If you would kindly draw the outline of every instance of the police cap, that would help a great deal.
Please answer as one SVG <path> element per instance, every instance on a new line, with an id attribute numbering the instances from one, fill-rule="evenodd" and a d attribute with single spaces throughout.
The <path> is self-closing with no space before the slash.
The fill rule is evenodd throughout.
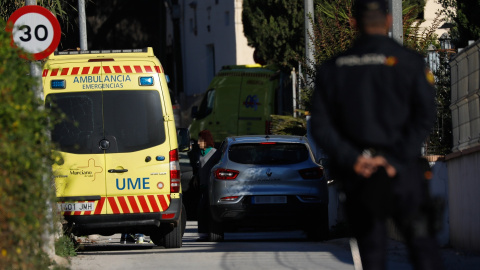
<path id="1" fill-rule="evenodd" d="M 374 11 L 378 11 L 386 15 L 388 12 L 388 6 L 386 2 L 386 0 L 355 0 L 354 3 L 353 10 L 355 18 L 359 19 L 360 18 L 367 12 Z"/>

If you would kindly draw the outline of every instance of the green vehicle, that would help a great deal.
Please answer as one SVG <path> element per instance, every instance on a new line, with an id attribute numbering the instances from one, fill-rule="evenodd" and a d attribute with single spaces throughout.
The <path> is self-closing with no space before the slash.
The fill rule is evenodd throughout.
<path id="1" fill-rule="evenodd" d="M 212 80 L 203 98 L 199 107 L 192 107 L 192 116 L 193 120 L 189 128 L 192 138 L 197 139 L 198 134 L 201 130 L 208 129 L 212 134 L 216 143 L 220 143 L 225 137 L 239 135 L 263 135 L 270 134 L 271 115 L 291 115 L 293 111 L 293 100 L 292 83 L 289 73 L 285 73 L 272 66 L 257 65 L 238 65 L 224 66 Z"/>

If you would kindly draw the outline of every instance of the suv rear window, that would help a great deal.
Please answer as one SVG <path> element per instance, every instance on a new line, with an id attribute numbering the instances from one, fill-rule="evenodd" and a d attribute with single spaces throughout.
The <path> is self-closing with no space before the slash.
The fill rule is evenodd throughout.
<path id="1" fill-rule="evenodd" d="M 307 148 L 304 144 L 294 143 L 279 143 L 271 144 L 249 143 L 244 144 L 236 144 L 231 146 L 228 151 L 229 159 L 234 162 L 244 164 L 254 164 L 259 165 L 266 164 L 270 165 L 281 164 L 293 164 L 305 161 L 309 158 L 309 153 Z"/>

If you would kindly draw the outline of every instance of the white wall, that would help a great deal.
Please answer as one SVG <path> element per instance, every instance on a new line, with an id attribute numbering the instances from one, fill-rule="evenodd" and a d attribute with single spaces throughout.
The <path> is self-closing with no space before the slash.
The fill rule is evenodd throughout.
<path id="1" fill-rule="evenodd" d="M 434 22 L 434 21 L 437 17 L 437 13 L 441 10 L 443 10 L 443 8 L 438 2 L 437 4 L 437 0 L 426 0 L 426 3 L 424 11 L 424 16 L 425 22 L 423 22 L 420 26 L 421 29 L 425 29 L 430 27 Z M 438 36 L 439 38 L 443 33 L 447 33 L 447 29 L 436 29 L 435 32 Z M 439 27 L 443 25 L 444 22 L 441 22 L 439 26 Z M 444 16 L 443 16 L 439 18 L 444 18 Z"/>
<path id="2" fill-rule="evenodd" d="M 253 48 L 248 47 L 246 38 L 243 33 L 243 26 L 241 17 L 243 0 L 180 0 L 181 16 L 183 69 L 184 91 L 185 95 L 189 96 L 205 92 L 212 78 L 213 74 L 217 73 L 223 65 L 249 64 L 253 64 Z M 207 46 L 214 47 L 214 62 L 208 52 Z M 195 10 L 189 5 L 193 2 L 196 2 L 196 23 L 195 20 Z M 210 68 L 214 68 L 214 72 L 208 72 Z M 196 36 L 194 32 L 195 25 L 197 30 Z"/>
<path id="3" fill-rule="evenodd" d="M 480 97 L 480 39 L 461 51 L 450 62 L 451 72 L 451 100 L 453 143 L 453 153 L 446 156 L 448 171 L 450 227 L 450 243 L 456 248 L 472 250 L 480 253 L 480 203 L 478 198 L 480 193 Z"/>

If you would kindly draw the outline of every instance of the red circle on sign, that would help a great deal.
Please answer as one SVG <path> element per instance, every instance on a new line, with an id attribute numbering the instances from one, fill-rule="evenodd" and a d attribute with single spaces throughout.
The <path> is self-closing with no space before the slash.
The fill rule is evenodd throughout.
<path id="1" fill-rule="evenodd" d="M 29 5 L 18 9 L 8 18 L 7 24 L 6 31 L 11 34 L 11 45 L 14 47 L 18 47 L 14 40 L 13 33 L 13 27 L 18 18 L 26 14 L 31 13 L 36 13 L 41 15 L 45 17 L 50 22 L 53 29 L 53 38 L 50 45 L 44 50 L 40 52 L 32 54 L 35 60 L 40 60 L 45 58 L 55 51 L 60 41 L 61 37 L 61 30 L 60 25 L 58 21 L 54 15 L 47 9 L 43 7 L 35 5 Z M 22 58 L 28 59 L 27 55 L 21 55 Z"/>

